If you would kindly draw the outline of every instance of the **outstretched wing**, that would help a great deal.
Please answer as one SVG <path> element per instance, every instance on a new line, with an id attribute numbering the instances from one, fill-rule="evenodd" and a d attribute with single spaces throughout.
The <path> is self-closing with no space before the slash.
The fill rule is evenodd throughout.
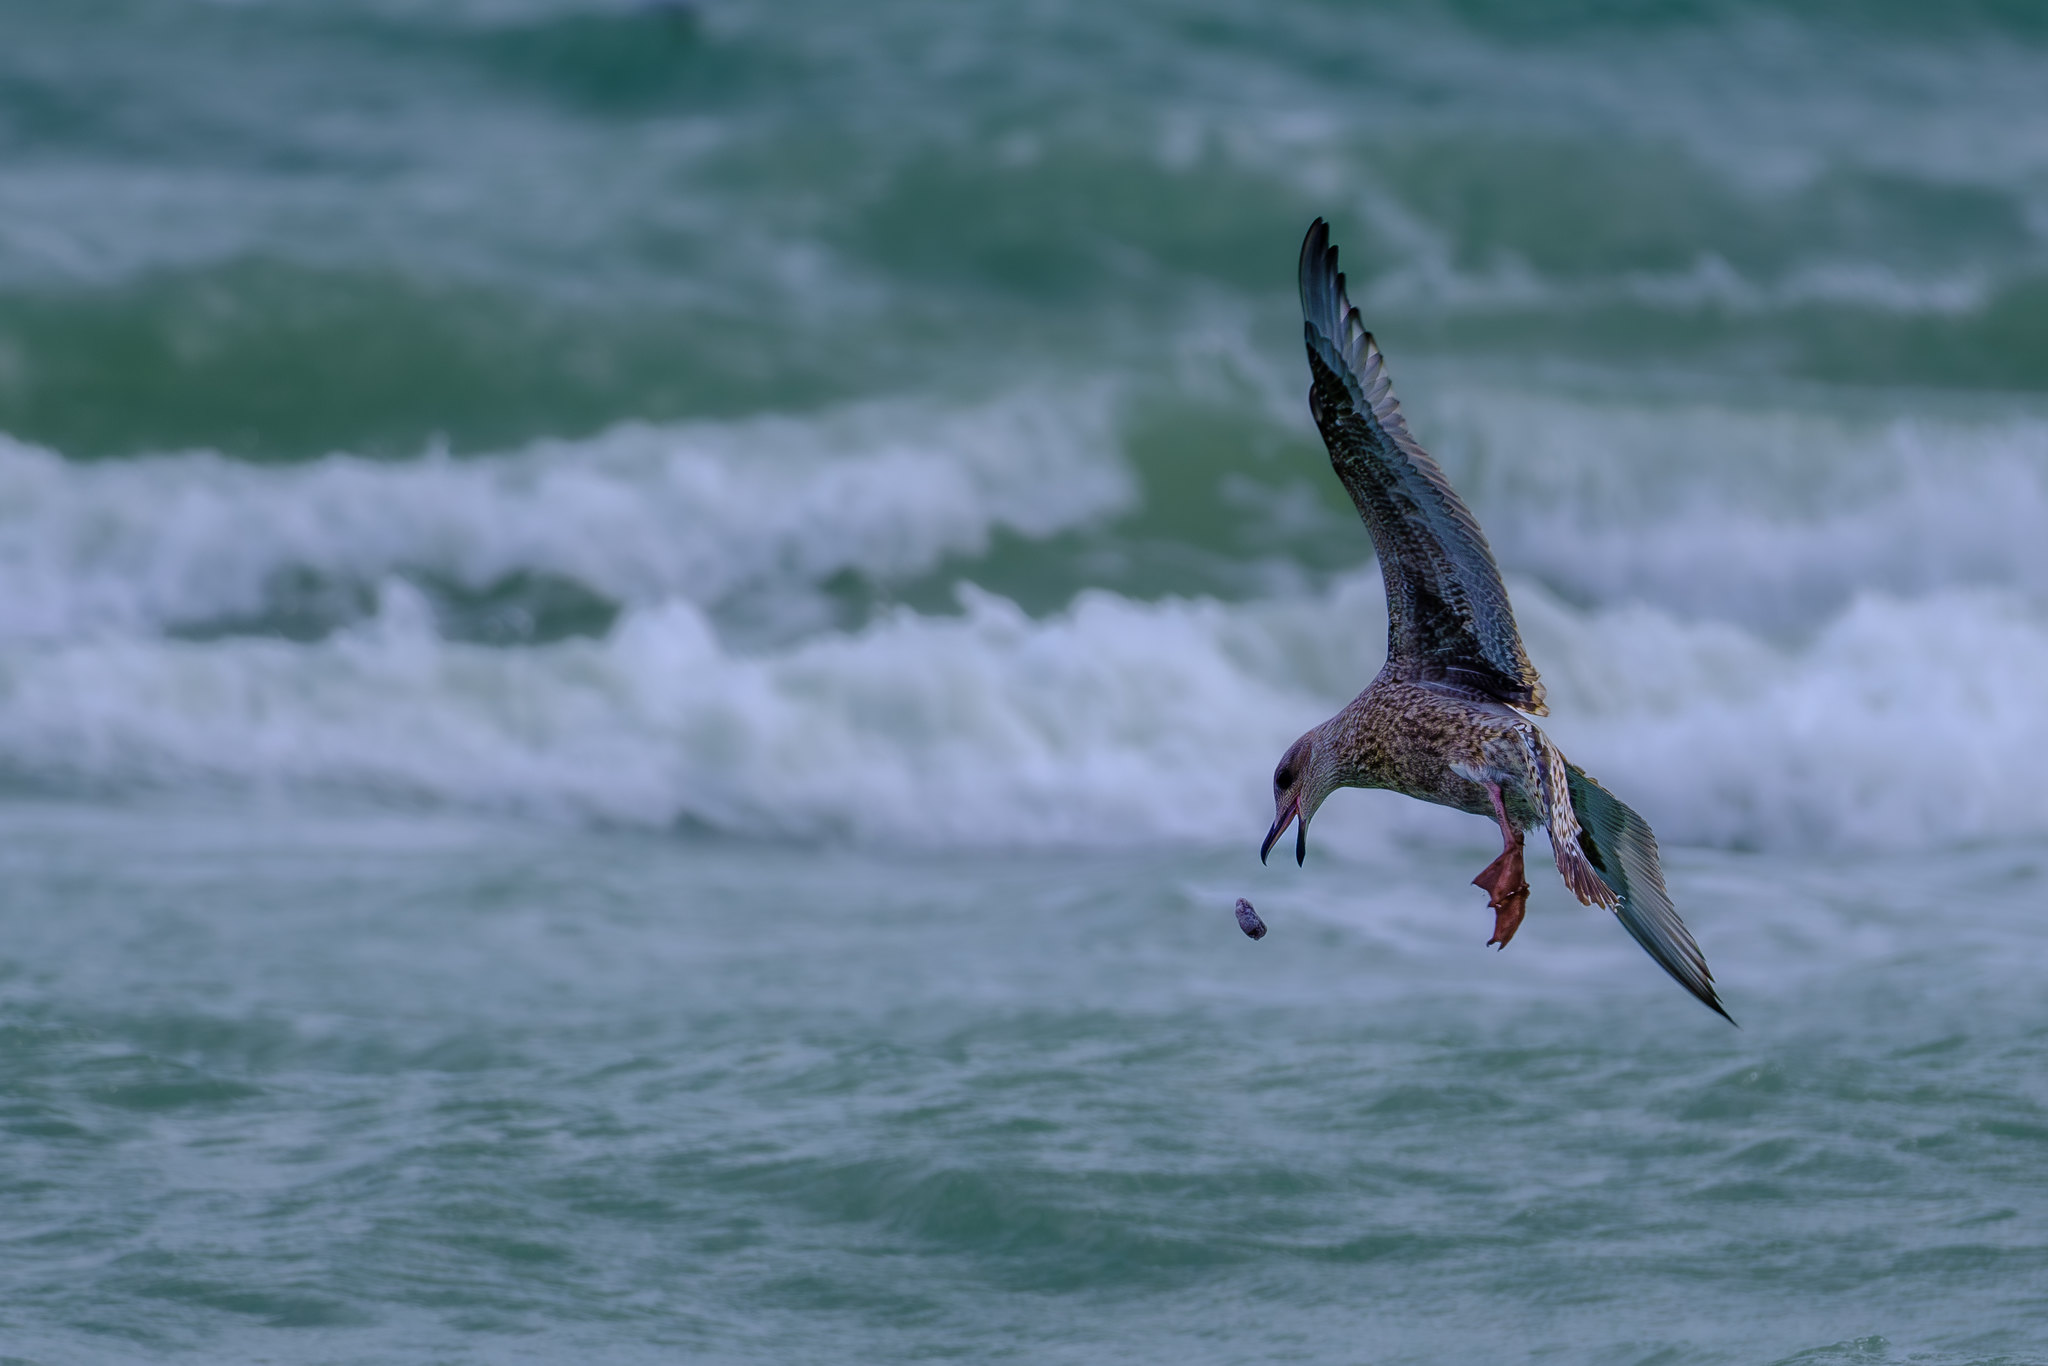
<path id="1" fill-rule="evenodd" d="M 1734 1023 L 1719 1001 L 1711 973 L 1698 946 L 1677 913 L 1663 882 L 1655 837 L 1640 816 L 1575 766 L 1565 765 L 1571 804 L 1579 825 L 1578 848 L 1619 900 L 1613 908 L 1624 928 L 1652 958 L 1705 1005 Z M 1567 861 L 1560 850 L 1560 868 Z"/>
<path id="2" fill-rule="evenodd" d="M 1529 713 L 1546 714 L 1543 687 L 1524 650 L 1498 570 L 1478 524 L 1435 462 L 1409 434 L 1378 349 L 1348 298 L 1325 222 L 1318 217 L 1307 234 L 1300 259 L 1299 280 L 1311 380 L 1311 408 L 1335 469 L 1370 531 L 1384 578 L 1389 618 L 1388 659 L 1408 677 L 1471 687 Z"/>

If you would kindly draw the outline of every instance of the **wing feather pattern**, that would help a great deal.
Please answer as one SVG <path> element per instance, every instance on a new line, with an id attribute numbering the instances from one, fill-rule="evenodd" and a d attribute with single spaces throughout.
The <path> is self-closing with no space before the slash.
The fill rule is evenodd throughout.
<path id="1" fill-rule="evenodd" d="M 1532 714 L 1546 714 L 1543 687 L 1525 652 L 1497 566 L 1478 524 L 1435 462 L 1410 435 L 1375 342 L 1348 299 L 1326 223 L 1318 217 L 1303 243 L 1299 274 L 1305 338 L 1312 376 L 1311 407 L 1335 469 L 1370 531 L 1385 582 L 1389 621 L 1388 662 L 1406 677 L 1470 688 Z"/>
<path id="2" fill-rule="evenodd" d="M 1658 964 L 1709 1008 L 1734 1023 L 1719 1001 L 1711 973 L 1700 949 L 1678 914 L 1664 885 L 1655 837 L 1642 818 L 1575 765 L 1565 765 L 1570 799 L 1580 827 L 1580 849 L 1620 901 L 1613 909 L 1625 929 Z"/>

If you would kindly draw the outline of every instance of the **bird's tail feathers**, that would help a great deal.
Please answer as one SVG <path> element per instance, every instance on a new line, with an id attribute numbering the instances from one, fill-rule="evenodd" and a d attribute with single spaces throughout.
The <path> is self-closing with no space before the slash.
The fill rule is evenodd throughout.
<path id="1" fill-rule="evenodd" d="M 1569 766 L 1556 746 L 1534 725 L 1523 720 L 1516 728 L 1533 781 L 1532 788 L 1539 795 L 1556 865 L 1563 880 L 1581 903 L 1616 909 L 1620 894 L 1601 876 L 1583 848 L 1581 824 L 1575 812 L 1567 772 Z"/>

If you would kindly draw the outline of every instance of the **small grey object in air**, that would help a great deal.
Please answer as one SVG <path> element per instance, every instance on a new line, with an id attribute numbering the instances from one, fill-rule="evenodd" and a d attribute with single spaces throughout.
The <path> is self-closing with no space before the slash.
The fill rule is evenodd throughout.
<path id="1" fill-rule="evenodd" d="M 1255 941 L 1264 937 L 1267 932 L 1266 926 L 1248 900 L 1241 898 L 1236 901 L 1235 912 L 1238 924 L 1246 936 Z"/>

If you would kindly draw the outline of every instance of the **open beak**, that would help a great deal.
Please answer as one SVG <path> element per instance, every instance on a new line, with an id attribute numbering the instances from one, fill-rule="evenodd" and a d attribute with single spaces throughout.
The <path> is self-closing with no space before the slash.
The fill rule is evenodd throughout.
<path id="1" fill-rule="evenodd" d="M 1268 854 L 1290 823 L 1296 820 L 1299 814 L 1299 799 L 1297 798 L 1276 819 L 1264 840 L 1260 851 L 1262 864 L 1266 862 Z M 1305 858 L 1305 824 L 1298 833 L 1297 846 L 1297 858 L 1298 866 Z"/>

